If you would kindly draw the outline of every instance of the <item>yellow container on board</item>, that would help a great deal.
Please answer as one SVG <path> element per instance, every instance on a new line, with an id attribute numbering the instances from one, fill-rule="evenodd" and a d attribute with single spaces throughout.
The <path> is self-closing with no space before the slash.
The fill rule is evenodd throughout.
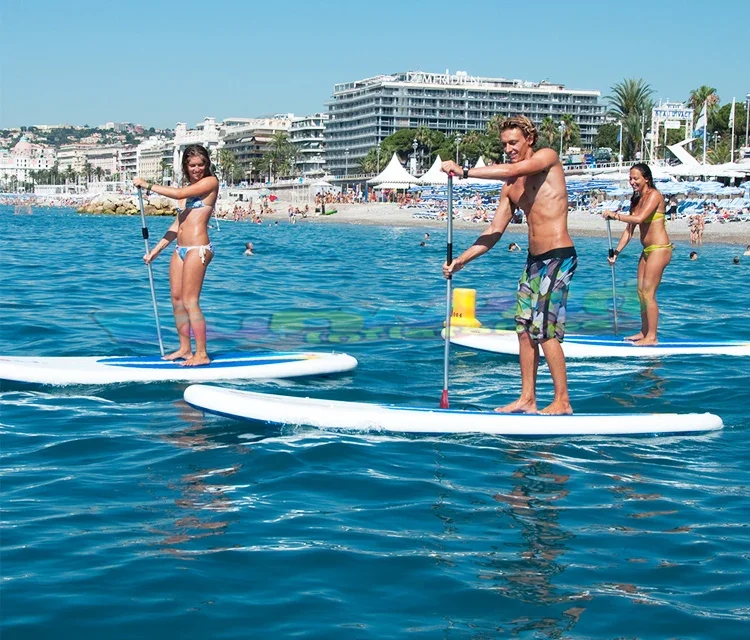
<path id="1" fill-rule="evenodd" d="M 482 326 L 481 322 L 477 320 L 475 316 L 476 298 L 476 290 L 464 288 L 453 288 L 451 323 L 452 326 L 477 328 Z"/>

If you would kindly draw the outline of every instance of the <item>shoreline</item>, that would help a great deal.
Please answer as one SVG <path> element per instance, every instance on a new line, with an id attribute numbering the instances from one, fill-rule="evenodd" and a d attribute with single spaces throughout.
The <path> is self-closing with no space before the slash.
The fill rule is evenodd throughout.
<path id="1" fill-rule="evenodd" d="M 298 223 L 328 224 L 332 223 L 441 229 L 446 227 L 445 221 L 412 217 L 412 210 L 398 208 L 398 205 L 391 203 L 372 203 L 368 204 L 337 204 L 337 213 L 327 216 L 313 215 L 303 219 L 298 219 Z M 724 243 L 745 247 L 750 244 L 750 222 L 728 222 L 723 224 L 715 223 L 706 225 L 703 240 L 703 244 Z M 583 211 L 571 211 L 568 217 L 568 227 L 571 237 L 607 237 L 606 222 L 601 216 Z M 667 231 L 671 240 L 690 241 L 690 234 L 687 218 L 667 222 Z M 454 229 L 472 229 L 477 231 L 477 236 L 485 227 L 487 223 L 475 223 L 462 220 L 454 220 Z M 510 224 L 505 234 L 516 234 L 527 235 L 528 227 L 524 224 Z M 624 228 L 625 224 L 612 221 L 611 228 L 614 243 L 619 238 Z"/>
<path id="2" fill-rule="evenodd" d="M 296 217 L 299 224 L 348 224 L 378 226 L 423 228 L 438 231 L 446 227 L 445 221 L 432 218 L 415 218 L 413 209 L 402 209 L 395 203 L 337 204 L 328 205 L 337 209 L 337 213 L 329 215 L 308 214 L 307 218 Z M 746 222 L 708 223 L 704 230 L 703 244 L 723 243 L 745 248 L 750 244 L 750 223 Z M 568 230 L 573 239 L 580 237 L 607 238 L 606 222 L 600 215 L 579 210 L 568 213 Z M 667 231 L 671 240 L 689 243 L 690 235 L 687 218 L 667 222 Z M 278 199 L 273 205 L 274 213 L 266 215 L 265 221 L 272 220 L 288 224 L 287 209 L 291 203 Z M 454 229 L 473 229 L 479 235 L 488 223 L 476 223 L 454 218 Z M 510 224 L 505 235 L 527 236 L 528 228 L 526 224 Z M 624 223 L 613 221 L 611 227 L 613 242 L 619 238 L 624 228 Z M 168 216 L 175 215 L 170 211 L 147 211 L 147 215 Z M 116 212 L 89 213 L 89 215 L 138 215 L 130 213 Z M 220 221 L 234 222 L 230 217 L 219 217 Z M 58 207 L 76 209 L 75 205 Z"/>

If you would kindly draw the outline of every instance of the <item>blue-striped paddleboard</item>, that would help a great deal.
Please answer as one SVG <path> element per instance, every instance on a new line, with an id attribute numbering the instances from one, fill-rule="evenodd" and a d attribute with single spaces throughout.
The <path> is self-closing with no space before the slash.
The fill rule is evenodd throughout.
<path id="1" fill-rule="evenodd" d="M 724 426 L 721 418 L 710 413 L 696 414 L 659 414 L 655 413 L 625 414 L 579 414 L 559 416 L 534 414 L 507 414 L 490 411 L 466 411 L 447 409 L 410 407 L 295 397 L 251 392 L 206 385 L 190 385 L 184 392 L 184 400 L 195 408 L 222 416 L 274 425 L 305 425 L 319 428 L 349 431 L 440 434 L 467 434 L 476 433 L 512 436 L 617 435 L 685 433 L 719 430 Z"/>
<path id="2" fill-rule="evenodd" d="M 615 336 L 589 336 L 569 334 L 565 336 L 562 348 L 566 358 L 646 358 L 679 355 L 694 355 L 750 356 L 750 341 L 720 341 L 660 339 L 658 345 L 648 346 L 639 346 Z M 513 355 L 518 355 L 519 351 L 518 339 L 515 331 L 479 328 L 451 327 L 451 343 L 476 350 Z"/>
<path id="3" fill-rule="evenodd" d="M 56 385 L 77 384 L 110 384 L 134 382 L 185 381 L 189 382 L 284 378 L 328 374 L 349 371 L 357 366 L 357 359 L 342 353 L 286 352 L 257 352 L 229 353 L 214 357 L 209 365 L 191 367 L 181 366 L 180 361 L 166 361 L 157 356 L 97 357 L 25 357 L 0 356 L 0 379 L 31 383 Z"/>

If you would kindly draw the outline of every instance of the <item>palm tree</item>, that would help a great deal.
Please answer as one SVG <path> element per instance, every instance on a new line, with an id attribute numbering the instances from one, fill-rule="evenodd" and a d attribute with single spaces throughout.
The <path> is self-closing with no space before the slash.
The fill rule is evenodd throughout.
<path id="1" fill-rule="evenodd" d="M 221 170 L 222 178 L 227 181 L 232 181 L 235 172 L 236 164 L 236 160 L 232 150 L 225 148 L 219 150 L 218 158 L 219 164 Z"/>
<path id="2" fill-rule="evenodd" d="M 707 159 L 710 164 L 723 164 L 731 161 L 730 152 L 730 146 L 728 141 L 723 140 L 714 148 L 709 150 L 707 154 Z"/>
<path id="3" fill-rule="evenodd" d="M 717 108 L 720 100 L 715 88 L 705 85 L 703 85 L 691 91 L 688 100 L 688 106 L 692 107 L 696 114 L 700 114 L 704 104 L 708 103 L 708 111 L 709 113 Z"/>
<path id="4" fill-rule="evenodd" d="M 161 175 L 157 177 L 157 180 L 164 180 L 164 177 L 168 175 L 170 167 L 171 166 L 169 162 L 166 158 L 161 158 L 160 165 Z"/>
<path id="5" fill-rule="evenodd" d="M 500 161 L 503 155 L 503 147 L 501 139 L 500 123 L 506 118 L 503 114 L 496 114 L 487 122 L 486 134 L 489 139 L 490 147 L 487 154 L 494 162 Z"/>
<path id="6" fill-rule="evenodd" d="M 562 133 L 563 139 L 563 144 L 566 148 L 570 146 L 579 146 L 581 141 L 580 131 L 580 127 L 571 114 L 564 114 L 561 119 L 565 126 Z"/>
<path id="7" fill-rule="evenodd" d="M 296 154 L 296 149 L 289 139 L 287 131 L 277 131 L 272 137 L 267 152 L 273 161 L 273 171 L 274 175 L 291 175 L 291 165 Z"/>
<path id="8" fill-rule="evenodd" d="M 634 157 L 636 149 L 640 149 L 643 133 L 644 122 L 648 126 L 653 102 L 651 98 L 653 91 L 650 86 L 641 79 L 631 78 L 615 84 L 612 88 L 612 95 L 607 97 L 610 104 L 609 114 L 619 119 L 623 124 L 623 153 L 627 159 Z"/>
<path id="9" fill-rule="evenodd" d="M 361 173 L 364 174 L 372 174 L 378 172 L 377 165 L 377 148 L 371 148 L 365 156 L 360 160 L 358 165 Z"/>
<path id="10" fill-rule="evenodd" d="M 97 166 L 94 170 L 94 174 L 96 175 L 97 181 L 100 181 L 104 174 L 104 170 L 101 166 Z"/>
<path id="11" fill-rule="evenodd" d="M 540 143 L 544 146 L 552 148 L 556 148 L 556 141 L 558 133 L 558 129 L 554 119 L 550 116 L 546 116 L 540 126 Z"/>

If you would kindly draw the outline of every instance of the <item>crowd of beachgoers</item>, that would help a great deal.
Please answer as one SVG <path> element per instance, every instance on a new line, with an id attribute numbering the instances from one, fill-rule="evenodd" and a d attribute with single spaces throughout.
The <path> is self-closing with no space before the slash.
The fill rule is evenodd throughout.
<path id="1" fill-rule="evenodd" d="M 220 200 L 215 215 L 223 220 L 262 224 L 266 221 L 295 223 L 299 221 L 332 222 L 402 226 L 427 226 L 444 222 L 447 216 L 446 199 L 431 193 L 394 191 L 384 192 L 331 192 L 318 194 L 313 201 L 303 203 L 287 201 L 272 194 L 253 201 Z M 672 196 L 667 199 L 667 219 L 670 225 L 670 234 L 695 244 L 700 244 L 705 236 L 708 241 L 722 241 L 748 244 L 750 240 L 750 193 L 746 191 L 737 197 L 719 197 L 691 195 Z M 570 226 L 582 235 L 602 235 L 606 229 L 601 214 L 605 211 L 628 212 L 630 203 L 628 198 L 610 198 L 605 194 L 591 194 L 570 203 Z M 494 215 L 497 194 L 466 193 L 456 194 L 454 202 L 454 219 L 460 227 L 489 223 Z M 83 201 L 81 196 L 63 195 L 45 196 L 7 194 L 0 196 L 0 204 L 14 207 L 14 213 L 30 213 L 36 207 L 79 208 Z M 517 211 L 511 229 L 519 229 L 524 220 L 523 212 Z"/>

